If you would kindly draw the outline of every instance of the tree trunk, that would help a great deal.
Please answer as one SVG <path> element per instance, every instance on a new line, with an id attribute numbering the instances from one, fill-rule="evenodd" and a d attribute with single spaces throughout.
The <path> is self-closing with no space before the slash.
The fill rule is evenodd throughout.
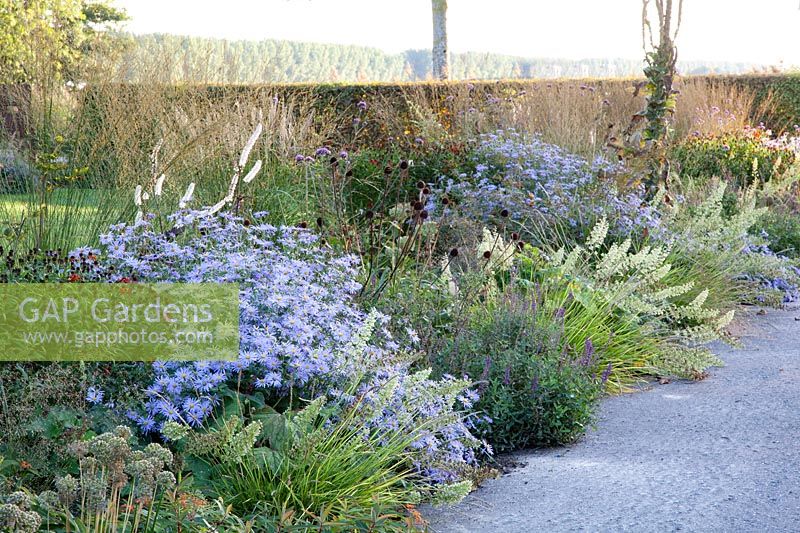
<path id="1" fill-rule="evenodd" d="M 433 38 L 432 59 L 433 75 L 435 79 L 446 80 L 450 78 L 449 67 L 449 52 L 447 40 L 447 25 L 446 21 L 447 7 L 447 0 L 432 0 L 433 26 Z"/>

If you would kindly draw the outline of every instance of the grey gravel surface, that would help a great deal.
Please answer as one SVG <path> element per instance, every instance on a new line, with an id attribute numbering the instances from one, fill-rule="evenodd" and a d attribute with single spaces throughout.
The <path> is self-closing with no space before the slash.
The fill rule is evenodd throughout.
<path id="1" fill-rule="evenodd" d="M 768 311 L 766 315 L 755 317 L 756 309 L 748 308 L 742 312 L 750 317 L 739 349 L 714 346 L 727 366 L 711 370 L 711 376 L 702 381 L 651 385 L 645 392 L 608 398 L 602 402 L 597 428 L 572 447 L 524 452 L 514 457 L 527 465 L 488 482 L 457 506 L 423 510 L 433 532 L 450 533 L 477 532 L 639 531 L 800 532 L 800 320 L 800 310 Z"/>

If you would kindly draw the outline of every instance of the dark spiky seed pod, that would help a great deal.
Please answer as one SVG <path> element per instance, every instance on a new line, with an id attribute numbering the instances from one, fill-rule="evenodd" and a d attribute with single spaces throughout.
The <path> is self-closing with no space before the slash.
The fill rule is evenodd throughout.
<path id="1" fill-rule="evenodd" d="M 409 164 L 407 160 L 402 160 L 399 164 L 399 166 L 401 170 L 405 170 L 409 168 Z"/>
<path id="2" fill-rule="evenodd" d="M 420 212 L 420 217 L 423 221 L 424 220 L 428 218 L 428 212 L 424 210 Z"/>
<path id="3" fill-rule="evenodd" d="M 348 177 L 348 178 L 353 176 L 353 170 L 351 169 L 346 172 L 345 176 Z"/>
<path id="4" fill-rule="evenodd" d="M 509 216 L 509 213 L 508 209 L 503 209 L 500 213 L 501 217 L 506 218 Z"/>
<path id="5" fill-rule="evenodd" d="M 306 229 L 308 227 L 308 223 L 304 221 L 301 221 L 298 227 L 302 229 Z"/>
<path id="6" fill-rule="evenodd" d="M 337 165 L 338 163 L 338 159 L 334 156 L 329 159 L 331 165 Z"/>
<path id="7" fill-rule="evenodd" d="M 443 198 L 442 199 L 442 204 L 445 205 L 449 205 L 450 201 L 449 198 L 445 197 Z"/>
<path id="8" fill-rule="evenodd" d="M 323 217 L 317 217 L 316 222 L 317 226 L 321 228 L 322 227 L 324 226 L 324 222 L 322 218 Z"/>
<path id="9" fill-rule="evenodd" d="M 521 251 L 523 250 L 525 245 L 524 241 L 518 241 L 517 244 L 517 248 L 520 252 Z"/>
<path id="10" fill-rule="evenodd" d="M 422 193 L 425 195 L 429 195 L 431 191 L 430 190 L 428 187 L 426 187 L 422 189 Z"/>
<path id="11" fill-rule="evenodd" d="M 513 241 L 515 241 L 519 240 L 520 236 L 519 233 L 515 232 L 513 232 L 511 236 Z"/>
<path id="12" fill-rule="evenodd" d="M 367 212 L 366 210 L 365 217 L 369 220 L 370 220 L 374 217 L 374 213 L 372 210 L 368 210 Z"/>
<path id="13" fill-rule="evenodd" d="M 418 201 L 415 201 L 412 206 L 415 211 L 422 211 L 424 206 L 422 202 Z"/>
<path id="14" fill-rule="evenodd" d="M 245 219 L 243 222 L 243 224 L 245 227 L 249 227 L 251 225 L 251 221 L 249 219 Z"/>
<path id="15" fill-rule="evenodd" d="M 391 174 L 393 170 L 391 166 L 386 166 L 384 169 L 384 173 L 388 175 L 389 174 Z"/>
<path id="16" fill-rule="evenodd" d="M 418 189 L 422 189 L 425 188 L 425 183 L 421 180 L 417 182 L 416 186 Z"/>
<path id="17" fill-rule="evenodd" d="M 457 248 L 454 248 L 450 250 L 449 255 L 452 258 L 454 258 L 458 256 L 459 252 Z"/>
<path id="18" fill-rule="evenodd" d="M 490 259 L 492 255 L 492 252 L 488 250 L 483 253 L 483 257 L 486 259 Z"/>

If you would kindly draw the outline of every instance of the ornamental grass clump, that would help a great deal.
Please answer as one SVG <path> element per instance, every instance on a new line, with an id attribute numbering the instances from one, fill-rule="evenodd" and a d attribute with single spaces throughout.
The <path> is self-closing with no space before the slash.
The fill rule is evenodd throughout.
<path id="1" fill-rule="evenodd" d="M 506 282 L 534 298 L 540 304 L 536 316 L 539 329 L 546 330 L 555 322 L 562 338 L 561 347 L 576 358 L 585 351 L 587 340 L 593 344 L 595 372 L 602 373 L 606 389 L 618 392 L 628 390 L 631 384 L 657 372 L 653 364 L 654 354 L 658 352 L 659 342 L 647 324 L 642 324 L 635 315 L 623 311 L 615 303 L 627 293 L 604 290 L 593 283 L 590 278 L 577 275 L 562 268 L 561 259 L 557 253 L 552 258 L 537 248 L 526 245 L 517 257 L 516 270 L 509 275 Z"/>
<path id="2" fill-rule="evenodd" d="M 568 251 L 562 247 L 551 255 L 550 262 L 567 277 L 583 280 L 618 313 L 640 329 L 656 339 L 660 346 L 649 357 L 649 366 L 654 373 L 675 374 L 701 374 L 704 368 L 671 368 L 660 358 L 661 354 L 684 350 L 690 351 L 701 364 L 717 363 L 711 356 L 700 357 L 702 344 L 725 337 L 724 329 L 733 318 L 734 311 L 723 311 L 705 306 L 709 293 L 708 289 L 696 289 L 694 279 L 677 285 L 668 278 L 673 266 L 667 262 L 671 250 L 664 245 L 644 246 L 633 250 L 631 239 L 606 244 L 608 237 L 608 223 L 602 218 L 592 231 L 584 245 L 574 247 Z M 612 367 L 612 373 L 619 370 Z"/>
<path id="3" fill-rule="evenodd" d="M 768 212 L 766 207 L 757 207 L 757 190 L 753 187 L 737 192 L 732 203 L 726 194 L 730 187 L 726 182 L 719 182 L 692 192 L 704 197 L 692 205 L 688 201 L 661 207 L 665 227 L 673 237 L 669 240 L 671 253 L 669 259 L 676 267 L 668 277 L 670 281 L 701 279 L 710 290 L 709 304 L 719 307 L 729 307 L 739 302 L 779 305 L 795 300 L 800 280 L 800 272 L 795 261 L 771 250 L 768 245 L 768 236 L 754 234 L 753 229 Z"/>
<path id="4" fill-rule="evenodd" d="M 245 517 L 261 515 L 276 517 L 291 513 L 296 519 L 314 521 L 322 515 L 335 522 L 345 519 L 352 510 L 376 507 L 394 511 L 418 504 L 423 499 L 456 501 L 464 497 L 472 485 L 468 480 L 434 485 L 414 468 L 414 446 L 437 430 L 442 422 L 421 413 L 378 427 L 362 423 L 365 413 L 392 408 L 392 392 L 384 386 L 377 396 L 369 397 L 358 391 L 358 387 L 347 389 L 357 397 L 354 403 L 320 397 L 295 412 L 279 413 L 268 408 L 252 413 L 247 423 L 238 415 L 220 418 L 208 430 L 198 430 L 172 422 L 166 424 L 164 430 L 182 451 L 198 476 L 207 484 L 214 495 L 231 504 L 239 515 Z"/>

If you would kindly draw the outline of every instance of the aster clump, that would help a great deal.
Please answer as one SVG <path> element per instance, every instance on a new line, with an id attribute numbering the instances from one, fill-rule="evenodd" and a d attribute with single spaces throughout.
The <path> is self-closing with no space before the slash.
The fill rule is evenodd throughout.
<path id="1" fill-rule="evenodd" d="M 106 251 L 101 264 L 108 269 L 106 278 L 112 282 L 134 277 L 145 282 L 214 282 L 239 284 L 240 348 L 236 361 L 154 362 L 155 381 L 146 388 L 144 409 L 129 413 L 143 432 L 169 431 L 168 421 L 201 428 L 227 393 L 260 393 L 267 401 L 287 409 L 295 408 L 291 398 L 313 399 L 323 395 L 348 400 L 344 392 L 357 382 L 359 395 L 367 406 L 385 383 L 392 382 L 391 395 L 378 402 L 386 407 L 363 415 L 364 424 L 376 427 L 393 423 L 413 411 L 423 418 L 438 420 L 430 436 L 438 443 L 423 450 L 425 457 L 417 460 L 420 470 L 427 469 L 444 479 L 474 463 L 478 442 L 471 437 L 468 424 L 458 412 L 467 406 L 458 401 L 470 384 L 461 380 L 434 381 L 410 371 L 411 360 L 387 330 L 389 317 L 376 311 L 366 313 L 354 301 L 360 289 L 356 256 L 338 254 L 320 244 L 318 236 L 304 228 L 271 226 L 259 212 L 246 220 L 229 214 L 212 215 L 202 211 L 183 211 L 171 217 L 176 227 L 185 228 L 180 234 L 159 232 L 147 216 L 131 225 L 116 225 L 100 240 Z M 418 412 L 418 403 L 427 408 Z"/>
<path id="2" fill-rule="evenodd" d="M 644 201 L 644 190 L 640 187 L 633 187 L 626 191 L 619 190 L 612 178 L 618 167 L 600 158 L 594 161 L 588 161 L 557 146 L 545 142 L 537 136 L 524 135 L 510 129 L 479 136 L 473 160 L 475 172 L 462 174 L 455 178 L 442 179 L 433 199 L 442 198 L 455 199 L 462 213 L 472 218 L 502 227 L 515 227 L 525 231 L 533 226 L 560 226 L 579 233 L 590 229 L 596 219 L 606 215 L 615 222 L 612 233 L 621 235 L 646 228 L 652 234 L 659 226 L 659 215 L 656 209 Z"/>
<path id="3" fill-rule="evenodd" d="M 225 385 L 243 375 L 251 386 L 277 397 L 293 392 L 311 395 L 351 375 L 354 363 L 345 358 L 343 349 L 356 334 L 367 316 L 352 303 L 360 286 L 357 282 L 356 258 L 350 256 L 337 256 L 317 245 L 317 236 L 302 228 L 276 227 L 262 222 L 259 215 L 248 225 L 241 219 L 229 215 L 205 216 L 197 212 L 185 212 L 173 218 L 189 229 L 179 238 L 158 232 L 146 219 L 136 224 L 116 226 L 102 240 L 107 250 L 104 264 L 115 267 L 109 274 L 110 281 L 134 275 L 143 282 L 205 282 L 238 283 L 240 288 L 240 353 L 236 361 L 203 361 L 191 363 L 159 362 L 154 365 L 155 382 L 147 388 L 147 413 L 138 421 L 145 432 L 156 429 L 155 421 L 183 421 L 193 426 L 201 425 L 219 400 L 218 393 Z M 374 343 L 364 347 L 365 359 L 375 361 L 385 357 L 385 350 L 398 348 L 388 341 L 383 348 Z M 385 324 L 389 319 L 380 314 L 378 320 Z"/>
<path id="4" fill-rule="evenodd" d="M 768 245 L 758 243 L 756 237 L 751 237 L 751 242 L 746 245 L 743 251 L 745 258 L 746 270 L 737 278 L 756 287 L 755 294 L 751 299 L 760 304 L 772 305 L 776 307 L 800 301 L 800 268 L 797 261 L 771 250 Z"/>

